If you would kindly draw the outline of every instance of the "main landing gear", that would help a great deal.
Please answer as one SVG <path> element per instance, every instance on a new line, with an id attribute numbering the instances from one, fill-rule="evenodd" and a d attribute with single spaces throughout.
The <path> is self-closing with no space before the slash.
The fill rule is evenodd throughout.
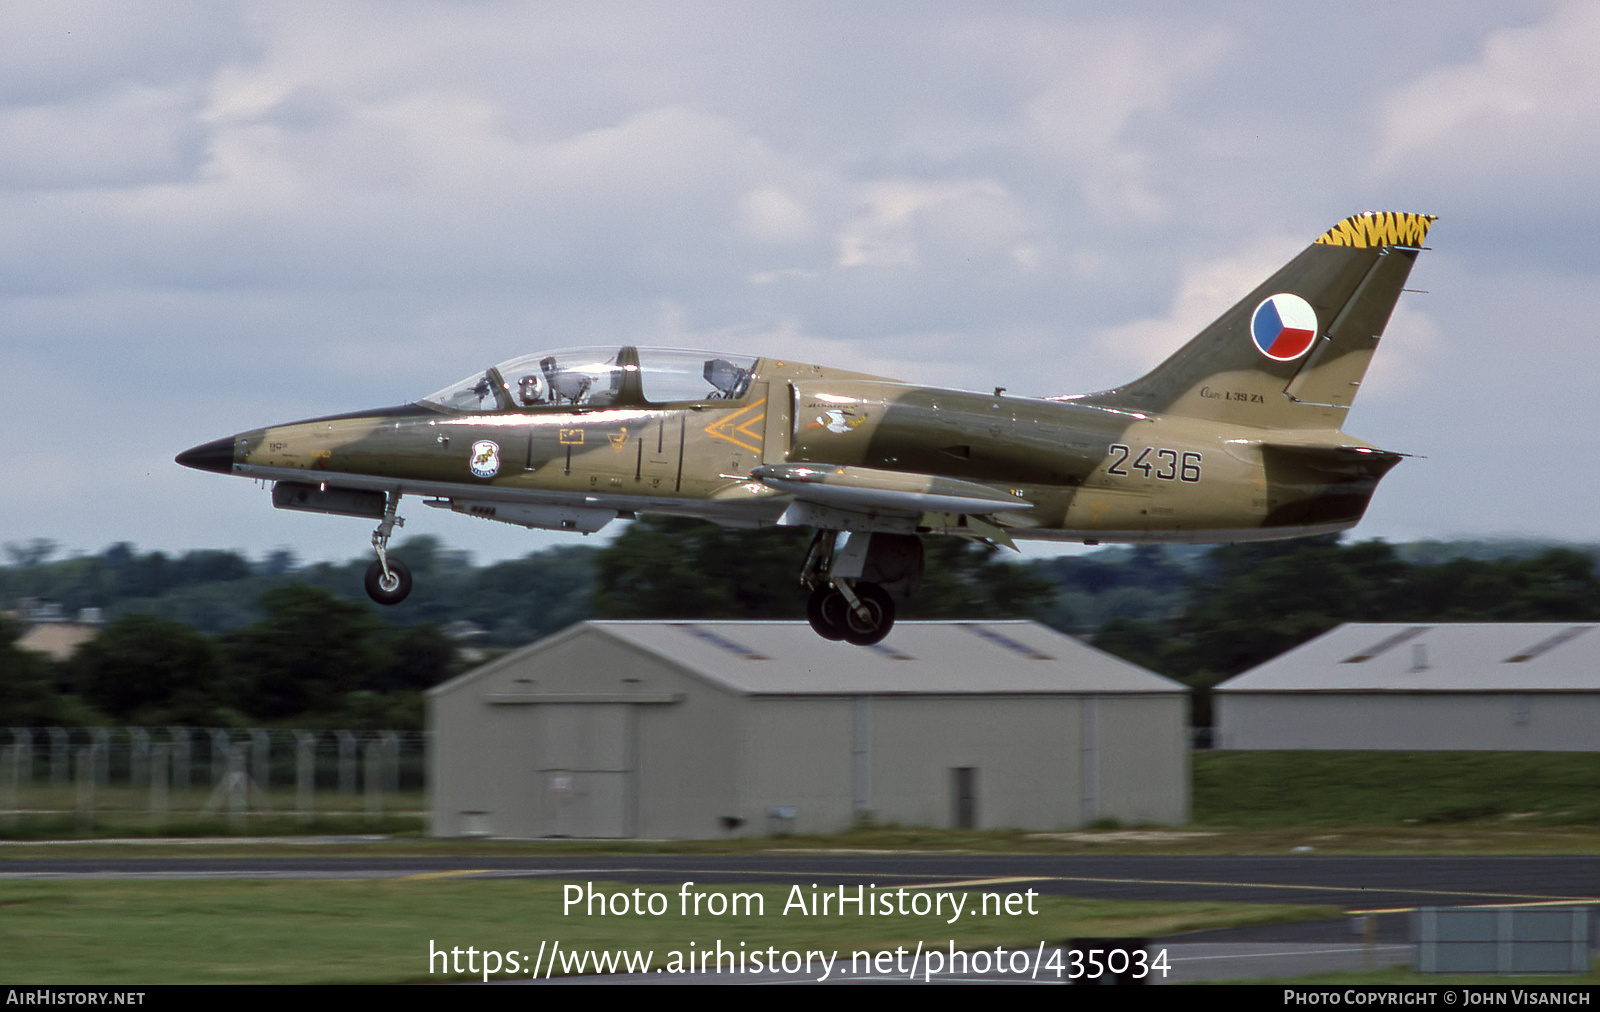
<path id="1" fill-rule="evenodd" d="M 396 515 L 401 494 L 393 491 L 389 496 L 384 515 L 371 540 L 378 559 L 367 568 L 364 581 L 365 591 L 374 602 L 386 606 L 398 604 L 410 594 L 413 581 L 408 567 L 398 559 L 389 559 L 387 552 L 388 541 L 395 527 L 404 525 L 404 521 Z"/>
<path id="2" fill-rule="evenodd" d="M 864 582 L 839 580 L 824 582 L 813 589 L 807 603 L 808 618 L 814 630 L 825 639 L 846 641 L 855 645 L 873 645 L 886 637 L 894 622 L 895 610 L 893 599 L 878 585 Z"/>
<path id="3" fill-rule="evenodd" d="M 920 581 L 923 564 L 922 542 L 914 535 L 852 534 L 842 549 L 836 549 L 840 531 L 818 530 L 802 567 L 801 582 L 811 590 L 807 605 L 807 616 L 814 630 L 823 638 L 867 647 L 883 640 L 893 628 L 896 612 L 896 598 L 907 599 Z"/>

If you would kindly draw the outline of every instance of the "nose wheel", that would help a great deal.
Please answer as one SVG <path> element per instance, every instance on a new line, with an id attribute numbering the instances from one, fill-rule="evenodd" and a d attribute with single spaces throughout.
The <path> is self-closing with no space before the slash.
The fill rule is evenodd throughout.
<path id="1" fill-rule="evenodd" d="M 412 589 L 413 579 L 408 567 L 398 559 L 387 559 L 387 572 L 383 561 L 375 561 L 370 564 L 365 575 L 364 586 L 369 597 L 378 604 L 387 605 L 398 604 L 406 598 Z"/>
<path id="2" fill-rule="evenodd" d="M 401 560 L 388 558 L 387 545 L 395 527 L 403 525 L 404 521 L 396 515 L 400 496 L 397 491 L 390 493 L 383 518 L 373 533 L 372 542 L 377 558 L 367 569 L 364 581 L 365 592 L 376 603 L 387 606 L 398 604 L 410 594 L 413 581 L 409 569 Z"/>

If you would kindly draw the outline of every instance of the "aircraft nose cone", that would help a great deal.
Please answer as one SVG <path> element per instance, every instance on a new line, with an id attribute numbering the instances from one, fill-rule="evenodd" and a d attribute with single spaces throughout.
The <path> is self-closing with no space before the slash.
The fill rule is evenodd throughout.
<path id="1" fill-rule="evenodd" d="M 191 468 L 225 474 L 231 473 L 233 458 L 234 438 L 230 436 L 197 446 L 180 453 L 175 459 L 177 463 Z"/>

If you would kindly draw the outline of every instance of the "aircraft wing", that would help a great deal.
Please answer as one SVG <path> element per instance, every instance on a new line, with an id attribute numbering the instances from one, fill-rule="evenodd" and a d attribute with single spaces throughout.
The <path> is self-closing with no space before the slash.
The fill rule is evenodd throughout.
<path id="1" fill-rule="evenodd" d="M 1033 504 L 1019 496 L 978 483 L 931 475 L 897 472 L 859 467 L 793 463 L 760 465 L 751 472 L 751 477 L 768 487 L 792 496 L 797 500 L 842 510 L 896 511 L 909 514 L 940 513 L 985 515 L 1033 508 Z"/>

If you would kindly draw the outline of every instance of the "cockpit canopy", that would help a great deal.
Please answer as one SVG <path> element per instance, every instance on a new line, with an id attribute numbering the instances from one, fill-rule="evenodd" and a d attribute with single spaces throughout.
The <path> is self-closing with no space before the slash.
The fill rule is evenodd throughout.
<path id="1" fill-rule="evenodd" d="M 748 391 L 756 359 L 725 356 L 710 352 L 624 347 L 557 350 L 514 358 L 476 374 L 424 398 L 426 402 L 452 410 L 472 412 L 523 410 L 556 407 L 630 407 L 684 402 L 699 403 L 738 399 Z"/>

